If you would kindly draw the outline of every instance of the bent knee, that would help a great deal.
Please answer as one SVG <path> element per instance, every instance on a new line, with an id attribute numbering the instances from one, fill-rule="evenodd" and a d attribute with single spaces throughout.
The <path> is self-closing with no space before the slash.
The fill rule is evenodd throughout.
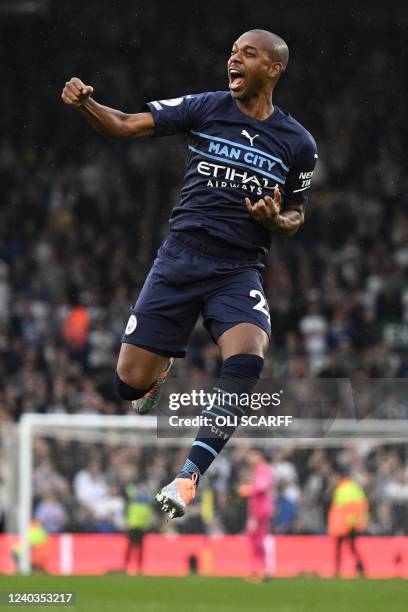
<path id="1" fill-rule="evenodd" d="M 123 363 L 118 363 L 117 369 L 117 373 L 120 379 L 126 384 L 137 389 L 146 389 L 150 387 L 155 380 L 154 373 L 151 372 L 136 364 L 128 364 L 121 362 Z"/>
<path id="2" fill-rule="evenodd" d="M 128 385 L 137 389 L 147 389 L 156 381 L 160 373 L 164 368 L 168 360 L 167 358 L 157 355 L 133 345 L 126 344 L 122 344 L 117 365 L 117 373 L 120 379 Z"/>

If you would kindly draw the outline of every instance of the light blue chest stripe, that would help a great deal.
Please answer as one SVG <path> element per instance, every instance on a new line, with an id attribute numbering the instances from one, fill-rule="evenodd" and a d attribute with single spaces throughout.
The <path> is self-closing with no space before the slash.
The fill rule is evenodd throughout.
<path id="1" fill-rule="evenodd" d="M 254 174 L 261 174 L 278 182 L 284 185 L 285 181 L 278 177 L 248 164 L 241 163 L 237 161 L 226 158 L 220 157 L 206 153 L 189 145 L 188 144 L 188 148 L 192 151 L 212 160 L 224 162 L 230 162 L 232 166 L 237 166 L 242 167 L 249 170 Z"/>
<path id="2" fill-rule="evenodd" d="M 273 160 L 279 163 L 283 169 L 288 173 L 289 169 L 280 159 L 269 154 L 257 148 L 251 147 L 232 141 L 218 137 L 212 136 L 201 132 L 191 131 L 192 134 L 196 135 L 209 140 L 213 140 L 232 145 L 235 147 L 237 147 L 261 154 L 263 156 Z"/>

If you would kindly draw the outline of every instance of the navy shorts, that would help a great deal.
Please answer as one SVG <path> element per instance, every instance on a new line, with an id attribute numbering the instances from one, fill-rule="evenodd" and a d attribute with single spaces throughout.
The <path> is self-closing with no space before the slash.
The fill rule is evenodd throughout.
<path id="1" fill-rule="evenodd" d="M 132 310 L 121 342 L 133 344 L 165 356 L 184 357 L 189 339 L 200 313 L 206 328 L 215 342 L 225 331 L 242 322 L 252 323 L 263 329 L 270 336 L 271 329 L 268 306 L 264 293 L 260 271 L 264 266 L 257 262 L 229 260 L 216 258 L 209 254 L 206 246 L 202 245 L 186 234 L 170 234 L 160 248 L 137 301 Z"/>

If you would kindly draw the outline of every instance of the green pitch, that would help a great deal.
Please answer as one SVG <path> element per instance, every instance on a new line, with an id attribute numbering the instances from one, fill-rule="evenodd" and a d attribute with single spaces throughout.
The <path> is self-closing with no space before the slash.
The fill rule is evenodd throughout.
<path id="1" fill-rule="evenodd" d="M 76 595 L 76 607 L 56 606 L 0 606 L 0 610 L 12 610 L 44 612 L 70 610 L 74 612 L 269 612 L 400 612 L 408 609 L 408 582 L 401 580 L 379 581 L 363 580 L 327 580 L 316 578 L 274 579 L 268 583 L 250 584 L 241 579 L 193 577 L 179 578 L 134 577 L 118 575 L 111 575 L 100 577 L 54 577 L 38 575 L 27 577 L 0 576 L 0 591 L 39 592 L 65 592 L 74 591 Z"/>

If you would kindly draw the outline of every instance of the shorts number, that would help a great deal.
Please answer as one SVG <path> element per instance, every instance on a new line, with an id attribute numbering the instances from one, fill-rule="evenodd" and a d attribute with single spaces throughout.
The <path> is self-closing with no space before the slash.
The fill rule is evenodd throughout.
<path id="1" fill-rule="evenodd" d="M 258 301 L 252 308 L 261 312 L 266 315 L 269 321 L 270 321 L 270 315 L 267 307 L 267 303 L 265 298 L 261 291 L 256 289 L 254 289 L 250 291 L 250 297 L 254 298 L 255 299 L 259 299 L 259 303 Z"/>

